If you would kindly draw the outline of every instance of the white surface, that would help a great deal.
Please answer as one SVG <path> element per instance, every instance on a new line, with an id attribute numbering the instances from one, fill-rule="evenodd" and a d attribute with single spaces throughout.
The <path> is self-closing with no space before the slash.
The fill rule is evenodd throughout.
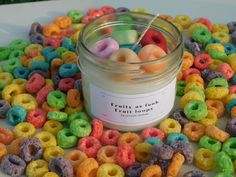
<path id="1" fill-rule="evenodd" d="M 236 4 L 236 0 L 163 0 L 131 0 L 127 1 L 123 0 L 59 0 L 55 1 L 32 3 L 21 4 L 13 5 L 0 5 L 0 46 L 6 45 L 12 40 L 19 38 L 27 38 L 28 31 L 30 26 L 32 22 L 37 21 L 41 23 L 47 23 L 53 20 L 56 16 L 61 15 L 65 15 L 68 10 L 73 9 L 78 9 L 84 12 L 89 8 L 96 7 L 100 7 L 103 5 L 111 5 L 115 7 L 123 6 L 128 7 L 132 9 L 137 7 L 141 7 L 149 9 L 152 13 L 169 14 L 174 16 L 178 14 L 185 14 L 190 16 L 193 18 L 202 17 L 206 17 L 211 19 L 215 23 L 226 23 L 229 21 L 236 20 L 236 9 L 235 11 Z M 9 127 L 9 125 L 4 121 L 0 119 L 0 127 Z M 181 172 L 180 176 L 187 170 L 194 168 L 189 166 L 183 168 Z M 220 123 L 220 127 L 223 127 L 225 121 L 221 119 Z M 0 173 L 0 177 L 8 177 L 5 175 Z M 213 173 L 208 173 L 209 177 L 213 177 Z"/>

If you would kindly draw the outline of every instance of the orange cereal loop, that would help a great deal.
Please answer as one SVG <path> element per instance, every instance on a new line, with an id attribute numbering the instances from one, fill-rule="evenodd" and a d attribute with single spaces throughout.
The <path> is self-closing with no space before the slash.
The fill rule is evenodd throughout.
<path id="1" fill-rule="evenodd" d="M 76 172 L 76 177 L 96 177 L 96 174 L 99 166 L 97 162 L 94 158 L 88 158 L 86 159 L 77 167 Z"/>
<path id="2" fill-rule="evenodd" d="M 54 21 L 54 22 L 59 28 L 64 29 L 68 27 L 72 24 L 72 20 L 67 16 L 58 16 Z"/>
<path id="3" fill-rule="evenodd" d="M 100 148 L 97 154 L 97 159 L 99 164 L 106 163 L 116 163 L 115 156 L 116 156 L 117 148 L 116 146 L 108 145 L 106 146 L 102 146 L 104 147 Z"/>
<path id="4" fill-rule="evenodd" d="M 53 75 L 57 73 L 60 67 L 63 63 L 63 60 L 59 58 L 55 58 L 57 59 L 53 59 L 51 63 L 51 75 Z"/>
<path id="5" fill-rule="evenodd" d="M 224 105 L 223 105 L 222 101 L 218 100 L 206 100 L 205 103 L 206 101 L 207 108 L 208 110 L 213 112 L 218 116 L 216 117 L 221 118 L 223 115 L 225 111 Z"/>
<path id="6" fill-rule="evenodd" d="M 77 107 L 80 103 L 80 92 L 76 89 L 70 89 L 67 93 L 67 104 L 71 107 Z"/>
<path id="7" fill-rule="evenodd" d="M 173 155 L 171 162 L 168 167 L 167 172 L 167 176 L 170 177 L 176 177 L 180 171 L 185 160 L 184 156 L 180 153 L 177 153 Z"/>
<path id="8" fill-rule="evenodd" d="M 189 68 L 193 65 L 194 61 L 194 57 L 193 56 L 190 52 L 184 51 L 183 56 L 183 62 L 181 70 L 183 71 Z"/>
<path id="9" fill-rule="evenodd" d="M 160 15 L 159 17 L 164 19 L 168 21 L 173 23 L 175 20 L 172 16 L 168 15 Z"/>
<path id="10" fill-rule="evenodd" d="M 76 58 L 70 58 L 66 60 L 65 59 L 65 63 L 78 64 L 78 59 Z"/>
<path id="11" fill-rule="evenodd" d="M 32 59 L 31 59 L 26 56 L 21 56 L 20 58 L 21 62 L 24 67 L 28 67 L 30 62 Z"/>
<path id="12" fill-rule="evenodd" d="M 18 138 L 14 140 L 13 140 L 9 146 L 8 147 L 8 153 L 10 154 L 19 155 L 20 153 L 20 147 L 22 142 L 22 138 Z"/>
<path id="13" fill-rule="evenodd" d="M 142 141 L 141 137 L 137 134 L 136 133 L 126 132 L 128 133 L 123 133 L 120 137 L 118 141 L 118 145 L 129 144 L 134 148 L 137 144 L 141 143 Z"/>
<path id="14" fill-rule="evenodd" d="M 148 167 L 143 170 L 140 177 L 160 177 L 162 176 L 162 172 L 160 166 L 158 165 L 152 165 Z"/>
<path id="15" fill-rule="evenodd" d="M 185 82 L 188 83 L 193 82 L 197 82 L 203 85 L 204 85 L 204 81 L 200 75 L 198 74 L 190 74 L 192 75 L 188 75 L 185 79 Z"/>
<path id="16" fill-rule="evenodd" d="M 231 116 L 232 118 L 236 118 L 236 106 L 234 106 L 231 110 Z"/>
<path id="17" fill-rule="evenodd" d="M 210 125 L 206 127 L 205 132 L 207 136 L 208 134 L 208 136 L 213 138 L 221 142 L 225 142 L 229 137 L 229 134 L 226 132 L 213 125 Z"/>
<path id="18" fill-rule="evenodd" d="M 190 141 L 197 142 L 199 141 L 201 137 L 205 134 L 205 126 L 199 123 L 190 122 L 190 123 L 185 124 L 183 129 L 183 133 L 188 137 Z"/>
<path id="19" fill-rule="evenodd" d="M 224 105 L 226 105 L 230 100 L 235 99 L 236 99 L 236 94 L 228 94 L 227 96 L 220 100 L 223 102 Z"/>
<path id="20" fill-rule="evenodd" d="M 0 143 L 0 160 L 1 160 L 3 156 L 7 154 L 7 149 L 5 144 Z"/>
<path id="21" fill-rule="evenodd" d="M 68 159 L 73 167 L 74 171 L 74 174 L 76 174 L 76 170 L 79 165 L 86 159 L 88 158 L 86 154 L 83 152 L 79 150 L 71 150 L 73 151 L 69 151 L 65 154 L 65 158 Z"/>
<path id="22" fill-rule="evenodd" d="M 49 24 L 45 24 L 43 27 L 43 34 L 47 37 L 57 35 L 59 35 L 61 32 L 60 28 L 55 24 L 51 23 Z"/>
<path id="23" fill-rule="evenodd" d="M 42 104 L 42 108 L 45 112 L 52 111 L 59 111 L 59 109 L 57 108 L 50 107 L 47 102 L 45 102 Z"/>
<path id="24" fill-rule="evenodd" d="M 13 140 L 14 138 L 13 132 L 9 129 L 5 128 L 1 128 L 0 126 L 0 143 L 2 143 L 6 145 L 10 144 Z"/>

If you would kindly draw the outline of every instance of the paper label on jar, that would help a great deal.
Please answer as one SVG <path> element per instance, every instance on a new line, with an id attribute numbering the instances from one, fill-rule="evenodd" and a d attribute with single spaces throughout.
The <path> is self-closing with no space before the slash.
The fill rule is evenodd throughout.
<path id="1" fill-rule="evenodd" d="M 162 118 L 168 114 L 174 105 L 176 80 L 175 79 L 164 87 L 154 92 L 148 92 L 150 93 L 132 95 L 118 94 L 106 91 L 90 83 L 90 93 L 91 113 L 96 117 L 102 120 L 115 123 L 124 124 L 130 124 L 130 125 L 138 123 L 142 123 L 156 120 Z"/>

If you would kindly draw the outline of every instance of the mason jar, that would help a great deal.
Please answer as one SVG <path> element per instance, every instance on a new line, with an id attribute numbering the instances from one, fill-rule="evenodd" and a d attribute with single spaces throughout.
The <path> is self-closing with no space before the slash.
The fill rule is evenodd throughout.
<path id="1" fill-rule="evenodd" d="M 79 56 L 78 61 L 81 72 L 84 103 L 87 113 L 93 118 L 101 119 L 106 127 L 126 131 L 135 131 L 158 124 L 162 119 L 167 117 L 174 105 L 175 97 L 176 77 L 182 63 L 183 48 L 182 35 L 173 24 L 159 17 L 155 19 L 150 28 L 162 33 L 167 42 L 168 53 L 164 57 L 155 59 L 150 61 L 130 63 L 119 62 L 115 62 L 108 59 L 99 57 L 93 54 L 90 50 L 92 45 L 98 41 L 113 36 L 117 30 L 136 30 L 139 36 L 147 27 L 148 23 L 152 20 L 154 16 L 150 14 L 129 12 L 127 13 L 116 13 L 103 16 L 85 25 L 81 31 L 78 43 L 78 50 Z M 150 72 L 144 69 L 151 64 L 161 66 L 154 72 Z M 119 18 L 122 16 L 128 16 L 130 20 L 126 18 Z"/>

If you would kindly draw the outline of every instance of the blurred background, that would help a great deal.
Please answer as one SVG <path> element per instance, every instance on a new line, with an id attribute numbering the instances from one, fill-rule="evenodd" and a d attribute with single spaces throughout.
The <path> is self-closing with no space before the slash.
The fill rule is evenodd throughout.
<path id="1" fill-rule="evenodd" d="M 44 0 L 0 0 L 0 5 L 3 4 L 11 4 L 18 3 L 31 2 L 42 1 L 46 1 Z"/>

